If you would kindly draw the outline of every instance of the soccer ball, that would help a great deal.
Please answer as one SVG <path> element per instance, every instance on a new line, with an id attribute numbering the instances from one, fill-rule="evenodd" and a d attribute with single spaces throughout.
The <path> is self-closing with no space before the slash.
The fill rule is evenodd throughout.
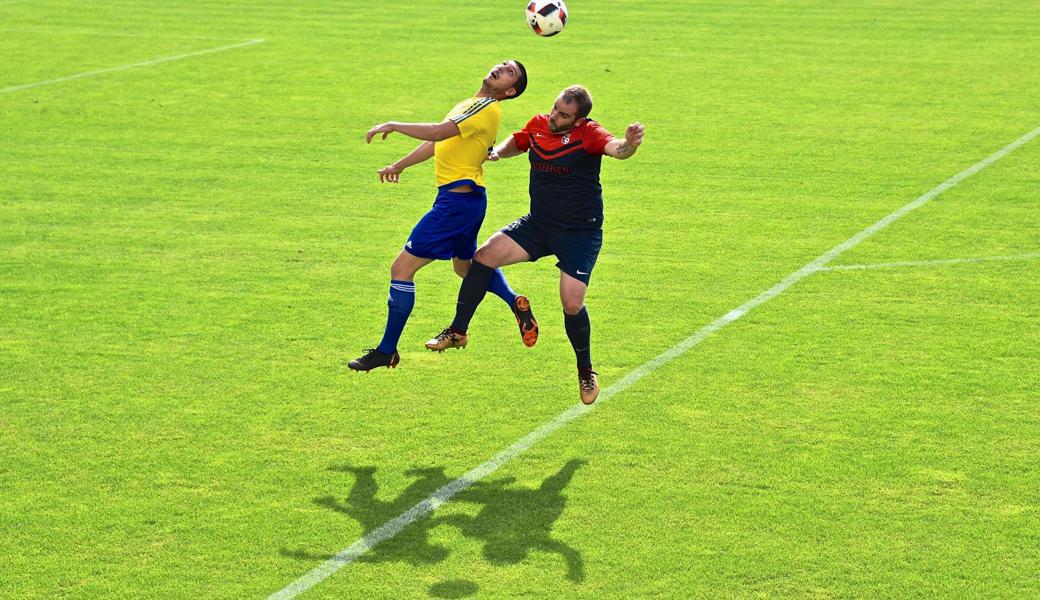
<path id="1" fill-rule="evenodd" d="M 556 35 L 562 31 L 567 21 L 568 15 L 566 6 L 562 0 L 533 0 L 528 3 L 525 13 L 527 23 L 531 30 L 539 36 L 548 37 Z"/>

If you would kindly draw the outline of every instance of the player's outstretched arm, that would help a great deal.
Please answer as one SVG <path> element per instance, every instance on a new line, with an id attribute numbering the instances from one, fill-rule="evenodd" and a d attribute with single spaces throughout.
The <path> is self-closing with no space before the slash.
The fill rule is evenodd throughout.
<path id="1" fill-rule="evenodd" d="M 645 127 L 637 121 L 627 127 L 624 140 L 616 138 L 607 143 L 604 153 L 615 158 L 622 160 L 629 158 L 634 154 L 643 141 Z"/>
<path id="2" fill-rule="evenodd" d="M 420 144 L 411 152 L 394 163 L 379 170 L 380 182 L 398 183 L 400 178 L 400 174 L 406 169 L 416 164 L 426 161 L 434 155 L 434 142 L 428 141 Z"/>
<path id="3" fill-rule="evenodd" d="M 499 144 L 489 151 L 487 160 L 492 161 L 496 161 L 502 158 L 510 158 L 518 155 L 522 153 L 522 151 L 518 149 L 514 138 L 511 134 L 508 139 Z"/>
<path id="4" fill-rule="evenodd" d="M 440 123 L 414 123 L 388 122 L 377 125 L 370 129 L 366 135 L 366 143 L 370 143 L 376 135 L 382 134 L 381 139 L 385 139 L 391 132 L 397 132 L 419 140 L 435 142 L 444 140 L 460 134 L 460 129 L 454 121 L 446 120 Z"/>

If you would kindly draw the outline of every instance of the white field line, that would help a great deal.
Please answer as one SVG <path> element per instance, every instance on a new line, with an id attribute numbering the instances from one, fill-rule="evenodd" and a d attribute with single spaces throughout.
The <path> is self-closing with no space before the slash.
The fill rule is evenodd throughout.
<path id="1" fill-rule="evenodd" d="M 994 261 L 1014 261 L 1040 259 L 1040 252 L 1027 254 L 983 257 L 947 259 L 912 261 L 866 264 L 838 265 L 823 267 L 818 270 L 823 271 L 858 270 L 890 268 L 925 266 L 939 266 L 953 264 L 978 263 Z"/>
<path id="2" fill-rule="evenodd" d="M 186 39 L 220 41 L 242 41 L 240 38 L 169 34 L 141 32 L 110 32 L 95 30 L 68 30 L 48 28 L 22 27 L 0 27 L 0 32 L 25 33 L 55 35 L 74 35 L 91 36 L 145 38 L 170 39 Z"/>
<path id="3" fill-rule="evenodd" d="M 0 94 L 88 77 L 169 62 L 238 48 L 263 43 L 264 39 L 256 39 L 240 43 L 188 53 L 154 59 L 142 62 L 101 69 L 58 78 L 13 86 L 0 88 Z"/>
<path id="4" fill-rule="evenodd" d="M 902 207 L 812 261 L 760 294 L 707 325 L 653 359 L 640 366 L 602 392 L 598 402 L 590 406 L 575 404 L 550 421 L 454 481 L 444 486 L 397 517 L 383 524 L 271 596 L 267 600 L 284 600 L 293 598 L 317 585 L 380 543 L 395 536 L 407 526 L 431 513 L 454 496 L 495 471 L 500 467 L 567 424 L 600 406 L 612 397 L 624 391 L 660 367 L 670 362 L 701 342 L 713 333 L 742 317 L 750 311 L 782 293 L 796 283 L 819 270 L 835 258 L 902 217 L 995 162 L 1040 134 L 1039 127 Z"/>

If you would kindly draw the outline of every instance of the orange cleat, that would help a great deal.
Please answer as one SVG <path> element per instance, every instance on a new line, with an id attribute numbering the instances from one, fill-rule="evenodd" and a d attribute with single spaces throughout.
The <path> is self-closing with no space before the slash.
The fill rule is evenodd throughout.
<path id="1" fill-rule="evenodd" d="M 532 347 L 536 344 L 539 333 L 538 325 L 531 309 L 530 303 L 527 297 L 521 295 L 516 297 L 513 306 L 513 311 L 516 318 L 524 345 L 528 347 Z"/>

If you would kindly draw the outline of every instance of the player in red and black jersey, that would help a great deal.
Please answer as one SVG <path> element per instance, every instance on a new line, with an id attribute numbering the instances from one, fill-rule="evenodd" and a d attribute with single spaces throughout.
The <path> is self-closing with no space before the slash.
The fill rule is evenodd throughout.
<path id="1" fill-rule="evenodd" d="M 486 293 L 491 276 L 498 267 L 555 255 L 561 274 L 560 292 L 567 334 L 576 353 L 581 401 L 587 404 L 594 402 L 599 392 L 597 375 L 592 366 L 590 348 L 590 321 L 584 301 L 591 274 L 602 245 L 603 201 L 599 175 L 602 155 L 624 160 L 633 155 L 643 140 L 644 127 L 637 122 L 628 126 L 624 138 L 616 138 L 588 116 L 592 107 L 592 98 L 582 86 L 571 86 L 561 93 L 549 114 L 534 116 L 526 126 L 493 149 L 487 158 L 492 161 L 527 153 L 530 163 L 530 213 L 518 219 L 493 236 L 478 250 L 460 289 L 455 319 L 450 326 L 425 344 L 428 349 L 437 350 L 467 345 L 469 321 Z M 515 311 L 525 345 L 533 347 L 538 335 L 537 323 L 528 306 Z"/>

